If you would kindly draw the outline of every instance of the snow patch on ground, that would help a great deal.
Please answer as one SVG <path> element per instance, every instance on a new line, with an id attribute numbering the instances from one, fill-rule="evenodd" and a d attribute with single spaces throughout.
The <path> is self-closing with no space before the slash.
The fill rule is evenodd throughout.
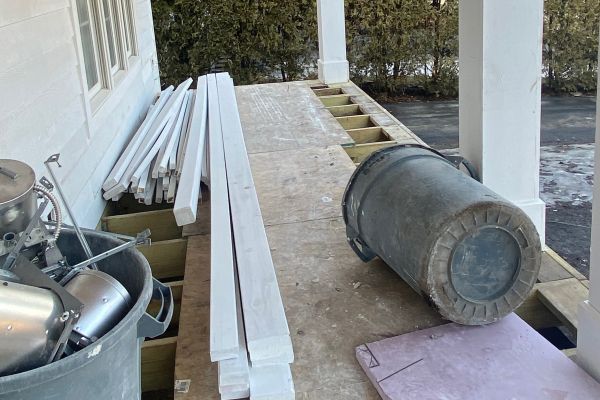
<path id="1" fill-rule="evenodd" d="M 594 156 L 594 144 L 579 144 L 577 145 L 554 145 L 541 147 L 540 186 L 540 197 L 549 206 L 553 206 L 559 203 L 566 203 L 574 205 L 579 205 L 592 201 L 593 191 Z M 442 150 L 443 154 L 454 155 L 460 154 L 458 149 Z"/>
<path id="2" fill-rule="evenodd" d="M 543 146 L 541 152 L 540 185 L 541 198 L 550 206 L 554 205 L 558 202 L 562 202 L 577 205 L 592 201 L 593 192 L 594 144 L 584 144 L 582 145 L 565 145 Z"/>

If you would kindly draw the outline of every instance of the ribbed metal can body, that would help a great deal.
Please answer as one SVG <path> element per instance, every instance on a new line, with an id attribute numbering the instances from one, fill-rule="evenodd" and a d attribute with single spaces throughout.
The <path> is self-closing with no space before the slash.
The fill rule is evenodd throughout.
<path id="1" fill-rule="evenodd" d="M 536 228 L 523 211 L 474 179 L 460 171 L 440 154 L 426 147 L 405 145 L 386 148 L 374 153 L 357 168 L 348 185 L 343 202 L 343 211 L 349 243 L 363 260 L 378 256 L 433 305 L 445 318 L 462 324 L 477 325 L 493 322 L 512 312 L 524 301 L 536 282 L 541 262 L 541 245 Z"/>

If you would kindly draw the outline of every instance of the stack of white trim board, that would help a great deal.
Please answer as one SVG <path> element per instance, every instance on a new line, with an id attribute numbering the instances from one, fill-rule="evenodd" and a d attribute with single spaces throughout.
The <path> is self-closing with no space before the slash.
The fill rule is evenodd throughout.
<path id="1" fill-rule="evenodd" d="M 163 201 L 174 202 L 174 212 L 179 226 L 195 222 L 201 178 L 205 177 L 211 191 L 211 277 L 210 300 L 210 360 L 218 363 L 218 386 L 222 399 L 280 400 L 295 399 L 295 394 L 290 367 L 294 357 L 290 335 L 247 154 L 232 80 L 226 72 L 198 77 L 197 90 L 188 90 L 193 80 L 189 79 L 174 89 L 170 87 L 163 91 L 114 167 L 103 186 L 105 199 L 117 200 L 128 190 L 146 204 Z"/>
<path id="2" fill-rule="evenodd" d="M 201 177 L 208 174 L 206 149 L 207 99 L 206 90 L 188 90 L 193 81 L 190 77 L 175 89 L 171 86 L 162 91 L 155 103 L 151 105 L 145 118 L 116 163 L 102 186 L 104 199 L 117 201 L 127 192 L 133 193 L 140 203 L 148 204 L 166 202 L 174 204 L 174 213 L 179 226 L 195 222 Z"/>
<path id="3" fill-rule="evenodd" d="M 277 399 L 282 400 L 296 398 L 289 364 L 293 362 L 294 355 L 287 322 L 249 164 L 232 81 L 227 73 L 208 75 L 208 120 L 211 197 L 211 275 L 210 320 L 210 350 L 211 360 L 218 363 L 218 384 L 222 399 L 237 399 L 249 397 L 253 400 Z"/>

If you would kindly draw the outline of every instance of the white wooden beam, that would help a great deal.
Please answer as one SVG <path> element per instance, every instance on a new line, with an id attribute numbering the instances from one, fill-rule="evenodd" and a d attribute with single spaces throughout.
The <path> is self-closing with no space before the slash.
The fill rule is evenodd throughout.
<path id="1" fill-rule="evenodd" d="M 236 250 L 244 319 L 248 349 L 253 366 L 278 362 L 293 363 L 293 350 L 286 318 L 258 200 L 251 172 L 250 165 L 246 149 L 232 80 L 225 74 L 216 74 L 217 81 L 227 176 L 235 246 Z"/>
<path id="2" fill-rule="evenodd" d="M 210 353 L 212 362 L 239 357 L 240 347 L 238 333 L 238 320 L 236 308 L 236 290 L 232 234 L 226 171 L 218 93 L 215 74 L 207 75 L 208 93 L 208 131 L 210 139 L 210 161 L 214 184 L 211 188 L 211 221 L 211 269 L 210 312 Z"/>
<path id="3" fill-rule="evenodd" d="M 207 126 L 207 85 L 206 76 L 201 76 L 198 79 L 193 111 L 191 117 L 183 164 L 174 206 L 174 213 L 177 225 L 180 226 L 193 223 L 196 219 L 198 197 L 200 193 L 200 189 L 202 158 L 205 148 L 205 137 Z"/>
<path id="4" fill-rule="evenodd" d="M 237 330 L 236 333 L 238 345 L 238 351 L 234 358 L 222 360 L 218 362 L 218 369 L 219 391 L 222 395 L 236 396 L 243 395 L 243 396 L 233 398 L 246 398 L 249 396 L 250 384 L 250 377 L 248 355 L 246 346 L 246 342 L 239 289 L 237 277 L 236 275 L 235 284 L 234 297 L 236 309 Z M 211 318 L 211 335 L 213 327 Z M 211 299 L 211 312 L 212 310 L 212 297 Z M 213 239 L 211 235 L 211 243 Z"/>
<path id="5" fill-rule="evenodd" d="M 523 209 L 537 227 L 541 239 L 544 244 L 545 206 L 539 196 L 540 127 L 543 13 L 543 0 L 460 0 L 459 5 L 459 53 L 460 63 L 459 86 L 459 134 L 461 155 L 475 165 L 485 185 Z"/>
<path id="6" fill-rule="evenodd" d="M 320 80 L 326 84 L 347 82 L 349 79 L 349 64 L 346 58 L 345 22 L 344 11 L 344 0 L 317 0 L 318 37 L 319 43 L 318 75 Z"/>
<path id="7" fill-rule="evenodd" d="M 283 364 L 281 365 L 276 365 L 260 367 L 256 367 L 253 365 L 250 371 L 250 400 L 295 400 L 295 390 L 289 364 Z"/>
<path id="8" fill-rule="evenodd" d="M 159 161 L 155 167 L 152 174 L 153 178 L 157 178 L 166 174 L 168 169 L 168 163 L 176 143 L 179 137 L 183 123 L 189 96 L 191 95 L 191 91 L 187 91 L 180 105 L 175 118 L 175 122 L 172 126 L 166 143 L 163 151 L 163 147 L 158 155 Z"/>

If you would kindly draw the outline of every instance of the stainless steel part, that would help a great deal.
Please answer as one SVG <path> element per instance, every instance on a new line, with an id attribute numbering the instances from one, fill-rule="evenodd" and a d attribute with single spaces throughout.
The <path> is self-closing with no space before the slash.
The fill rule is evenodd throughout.
<path id="1" fill-rule="evenodd" d="M 66 284 L 65 289 L 85 305 L 73 330 L 74 341 L 81 346 L 85 346 L 101 337 L 115 326 L 123 317 L 131 307 L 131 297 L 123 285 L 110 275 L 101 271 L 91 270 L 85 270 L 77 275 Z"/>
<path id="2" fill-rule="evenodd" d="M 21 232 L 20 236 L 16 244 L 7 257 L 4 263 L 0 268 L 8 270 L 11 269 L 21 250 L 25 244 L 25 241 L 29 238 L 32 231 L 38 225 L 42 213 L 49 203 L 47 198 L 38 209 L 34 213 L 31 219 L 23 232 Z"/>
<path id="3" fill-rule="evenodd" d="M 63 192 L 59 182 L 52 169 L 50 166 L 51 163 L 56 162 L 60 168 L 59 159 L 60 154 L 54 154 L 49 157 L 45 162 L 46 167 L 52 178 L 55 186 L 72 223 L 75 230 L 77 236 L 82 246 L 87 257 L 89 258 L 93 257 L 91 250 L 84 236 L 79 227 Z M 91 265 L 92 269 L 96 270 L 98 269 L 95 263 Z"/>
<path id="4" fill-rule="evenodd" d="M 0 347 L 0 376 L 31 369 L 46 364 L 57 344 L 64 327 L 61 317 L 65 311 L 58 296 L 50 290 L 6 281 L 0 280 L 0 330 L 1 334 Z"/>
<path id="5" fill-rule="evenodd" d="M 35 182 L 35 174 L 33 169 L 26 164 L 16 160 L 4 159 L 0 159 L 0 197 L 0 237 L 9 232 L 19 233 L 24 231 L 37 209 L 37 200 L 33 190 Z"/>
<path id="6" fill-rule="evenodd" d="M 53 215 L 55 219 L 56 223 L 56 228 L 54 234 L 54 240 L 57 240 L 60 235 L 61 228 L 62 224 L 62 215 L 60 207 L 58 202 L 55 196 L 51 193 L 49 189 L 41 185 L 34 185 L 34 191 L 38 192 L 44 197 L 48 199 L 52 203 L 53 209 Z M 45 181 L 45 177 L 42 177 L 41 182 Z"/>

